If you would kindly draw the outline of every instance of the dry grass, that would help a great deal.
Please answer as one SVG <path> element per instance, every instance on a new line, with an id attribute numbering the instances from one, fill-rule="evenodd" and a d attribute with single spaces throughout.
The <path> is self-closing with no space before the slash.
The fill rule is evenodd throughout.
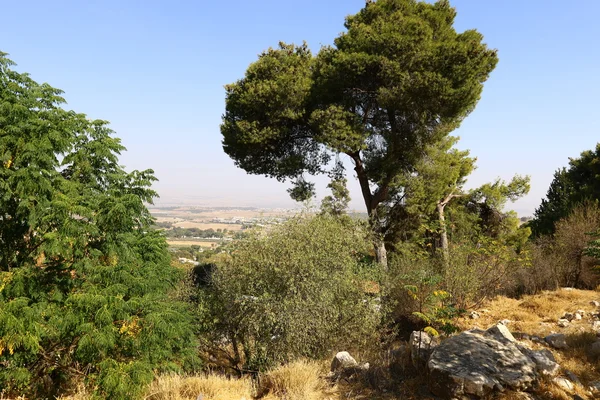
<path id="1" fill-rule="evenodd" d="M 458 323 L 461 329 L 471 329 L 475 327 L 485 329 L 501 320 L 507 319 L 511 321 L 509 325 L 510 330 L 534 335 L 543 336 L 555 332 L 568 334 L 581 332 L 583 330 L 588 330 L 591 322 L 589 318 L 591 311 L 598 311 L 589 303 L 593 300 L 600 300 L 600 293 L 593 291 L 561 289 L 557 291 L 548 291 L 537 295 L 527 296 L 520 300 L 513 299 L 500 296 L 483 305 L 479 311 L 481 317 L 475 320 L 468 318 L 459 319 Z M 578 310 L 583 310 L 587 313 L 582 321 L 575 321 L 566 328 L 559 328 L 556 324 L 557 320 L 566 312 L 574 312 Z"/>
<path id="2" fill-rule="evenodd" d="M 572 393 L 566 391 L 549 381 L 543 381 L 535 392 L 539 399 L 572 399 L 575 393 L 584 399 L 592 399 L 586 388 L 592 381 L 600 381 L 600 366 L 597 360 L 591 359 L 588 355 L 589 346 L 598 339 L 591 328 L 592 320 L 591 313 L 600 311 L 589 303 L 593 300 L 600 300 L 600 293 L 596 291 L 590 291 L 571 289 L 561 289 L 556 291 L 548 291 L 537 295 L 527 296 L 520 300 L 503 297 L 498 297 L 484 305 L 478 311 L 481 317 L 477 319 L 464 318 L 459 321 L 459 326 L 464 330 L 476 327 L 485 329 L 501 320 L 506 319 L 512 321 L 507 325 L 512 332 L 519 332 L 543 337 L 551 333 L 564 333 L 569 348 L 564 350 L 552 350 L 556 360 L 562 366 L 561 375 L 565 375 L 568 370 L 574 373 L 581 381 L 583 385 L 576 385 Z M 557 320 L 563 316 L 565 312 L 573 313 L 579 310 L 585 311 L 584 319 L 577 321 L 573 321 L 565 328 L 558 327 Z M 518 393 L 507 393 L 499 396 L 498 399 L 513 400 L 522 399 Z M 532 342 L 526 343 L 536 350 L 544 346 Z"/>
<path id="3" fill-rule="evenodd" d="M 252 399 L 253 389 L 253 385 L 251 380 L 247 378 L 237 379 L 229 379 L 226 377 L 214 374 L 209 374 L 201 376 L 192 376 L 184 377 L 177 375 L 166 375 L 158 377 L 151 385 L 144 400 L 196 400 L 201 393 L 204 400 L 240 400 L 244 399 L 248 400 Z"/>
<path id="4" fill-rule="evenodd" d="M 335 390 L 329 387 L 323 377 L 325 371 L 323 365 L 312 361 L 297 361 L 290 364 L 284 365 L 269 372 L 261 378 L 260 395 L 265 395 L 264 400 L 324 400 L 333 398 Z"/>

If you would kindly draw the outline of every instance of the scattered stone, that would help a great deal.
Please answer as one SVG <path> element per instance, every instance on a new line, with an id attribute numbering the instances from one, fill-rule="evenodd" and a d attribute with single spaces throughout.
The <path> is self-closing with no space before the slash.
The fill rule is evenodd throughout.
<path id="1" fill-rule="evenodd" d="M 600 307 L 600 302 L 598 301 L 594 301 L 596 300 L 592 301 L 591 300 L 590 304 L 595 307 Z"/>
<path id="2" fill-rule="evenodd" d="M 569 322 L 573 320 L 574 318 L 574 314 L 572 313 L 565 313 L 562 318 L 563 319 L 568 320 Z"/>
<path id="3" fill-rule="evenodd" d="M 566 319 L 560 319 L 557 321 L 557 325 L 562 328 L 564 328 L 568 326 L 570 322 Z"/>
<path id="4" fill-rule="evenodd" d="M 569 380 L 575 384 L 581 385 L 581 381 L 580 380 L 572 371 L 566 369 L 565 374 Z"/>
<path id="5" fill-rule="evenodd" d="M 331 372 L 336 373 L 346 368 L 354 367 L 359 366 L 357 362 L 347 351 L 343 351 L 337 353 L 333 359 L 331 365 L 331 369 L 330 367 Z"/>
<path id="6" fill-rule="evenodd" d="M 582 320 L 582 314 L 581 314 L 577 312 L 577 313 L 574 314 L 574 320 L 578 320 L 576 321 Z"/>
<path id="7" fill-rule="evenodd" d="M 555 334 L 551 334 L 545 337 L 544 339 L 546 343 L 547 343 L 552 347 L 556 349 L 564 349 L 568 348 L 568 346 L 565 339 L 565 335 L 556 333 Z"/>
<path id="8" fill-rule="evenodd" d="M 551 351 L 547 349 L 541 350 L 532 350 L 525 353 L 527 355 L 533 360 L 536 366 L 536 370 L 541 374 L 545 376 L 556 376 L 560 370 L 560 365 L 556 361 Z"/>
<path id="9" fill-rule="evenodd" d="M 591 382 L 588 390 L 594 394 L 600 394 L 600 381 L 595 381 L 597 382 Z"/>
<path id="10" fill-rule="evenodd" d="M 564 390 L 569 391 L 573 391 L 574 387 L 573 383 L 567 379 L 562 377 L 556 377 L 551 381 Z"/>
<path id="11" fill-rule="evenodd" d="M 430 335 L 425 332 L 413 331 L 409 339 L 409 344 L 411 351 L 411 357 L 412 363 L 415 368 L 419 368 L 425 366 L 434 348 L 439 343 L 433 339 Z"/>
<path id="12" fill-rule="evenodd" d="M 504 325 L 507 325 L 511 323 L 512 321 L 508 319 L 504 319 L 498 322 L 502 324 Z"/>
<path id="13" fill-rule="evenodd" d="M 515 343 L 509 340 L 496 325 L 486 332 L 478 331 L 467 331 L 447 339 L 434 349 L 427 365 L 431 375 L 430 383 L 432 392 L 440 397 L 449 398 L 458 398 L 471 395 L 481 397 L 485 397 L 494 391 L 500 391 L 505 389 L 520 390 L 529 389 L 536 378 L 536 364 L 518 349 Z"/>
<path id="14" fill-rule="evenodd" d="M 582 316 L 582 317 L 586 315 L 586 314 L 585 310 L 582 310 L 580 309 L 575 312 L 579 314 Z"/>
<path id="15" fill-rule="evenodd" d="M 473 310 L 470 314 L 470 318 L 472 319 L 476 319 L 480 318 L 480 314 L 478 312 L 474 311 Z"/>
<path id="16" fill-rule="evenodd" d="M 593 321 L 592 324 L 592 329 L 595 331 L 600 331 L 600 321 Z"/>
<path id="17" fill-rule="evenodd" d="M 590 356 L 595 358 L 600 357 L 600 341 L 595 341 L 597 342 L 592 343 L 590 347 L 589 348 L 589 352 L 588 350 Z"/>

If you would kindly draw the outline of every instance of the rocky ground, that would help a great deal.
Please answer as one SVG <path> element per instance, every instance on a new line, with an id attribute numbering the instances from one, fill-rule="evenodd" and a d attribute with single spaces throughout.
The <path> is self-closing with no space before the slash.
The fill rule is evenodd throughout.
<path id="1" fill-rule="evenodd" d="M 600 292 L 576 290 L 568 288 L 516 300 L 500 297 L 467 314 L 459 323 L 464 332 L 445 339 L 433 338 L 423 332 L 413 332 L 408 343 L 402 343 L 390 353 L 387 377 L 380 382 L 382 391 L 356 390 L 357 384 L 340 385 L 341 390 L 356 391 L 352 398 L 389 399 L 395 398 L 418 399 L 475 399 L 480 398 L 503 399 L 589 399 L 600 398 Z M 383 375 L 381 370 L 363 373 L 368 379 L 376 374 Z"/>

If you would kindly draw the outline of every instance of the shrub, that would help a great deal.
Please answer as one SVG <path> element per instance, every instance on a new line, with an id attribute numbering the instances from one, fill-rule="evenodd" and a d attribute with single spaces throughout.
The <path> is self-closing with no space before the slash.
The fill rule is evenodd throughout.
<path id="1" fill-rule="evenodd" d="M 209 310 L 210 319 L 205 320 L 204 330 L 213 334 L 212 348 L 221 348 L 232 367 L 257 371 L 276 364 L 301 357 L 318 358 L 332 351 L 367 341 L 374 335 L 378 317 L 362 289 L 368 265 L 361 261 L 371 245 L 365 240 L 364 226 L 327 216 L 308 217 L 302 216 L 293 219 L 265 234 L 258 234 L 240 241 L 227 260 L 218 263 L 212 274 L 212 283 L 209 289 L 201 291 L 201 307 Z"/>
<path id="2" fill-rule="evenodd" d="M 600 207 L 594 202 L 589 202 L 576 207 L 570 215 L 556 223 L 554 235 L 540 236 L 533 245 L 533 264 L 531 270 L 524 272 L 525 276 L 521 278 L 527 282 L 527 286 L 531 288 L 530 292 L 546 289 L 554 289 L 558 287 L 574 287 L 591 289 L 596 287 L 600 281 L 600 277 L 597 272 L 596 265 L 598 259 L 589 251 L 590 246 L 591 234 L 600 228 Z"/>

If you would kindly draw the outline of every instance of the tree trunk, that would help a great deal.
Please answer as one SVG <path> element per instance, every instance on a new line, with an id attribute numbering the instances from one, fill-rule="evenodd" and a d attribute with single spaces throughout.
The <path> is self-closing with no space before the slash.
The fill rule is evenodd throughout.
<path id="1" fill-rule="evenodd" d="M 443 203 L 437 203 L 437 209 L 439 218 L 440 228 L 440 233 L 441 243 L 443 262 L 446 269 L 449 265 L 449 246 L 447 233 L 447 229 L 444 212 L 445 204 Z"/>
<path id="2" fill-rule="evenodd" d="M 372 232 L 376 235 L 380 233 L 380 229 L 377 213 L 377 209 L 380 203 L 384 200 L 388 192 L 387 182 L 383 185 L 373 194 L 370 187 L 368 177 L 366 173 L 359 152 L 354 153 L 347 153 L 353 160 L 355 164 L 355 168 L 361 189 L 367 212 Z M 383 238 L 376 237 L 374 241 L 374 246 L 376 262 L 381 265 L 384 271 L 387 271 L 388 266 L 387 261 L 387 252 Z"/>
<path id="3" fill-rule="evenodd" d="M 385 272 L 386 271 L 388 270 L 387 254 L 387 250 L 385 246 L 385 242 L 383 240 L 379 240 L 374 243 L 374 244 L 376 259 L 377 263 L 381 265 Z"/>

